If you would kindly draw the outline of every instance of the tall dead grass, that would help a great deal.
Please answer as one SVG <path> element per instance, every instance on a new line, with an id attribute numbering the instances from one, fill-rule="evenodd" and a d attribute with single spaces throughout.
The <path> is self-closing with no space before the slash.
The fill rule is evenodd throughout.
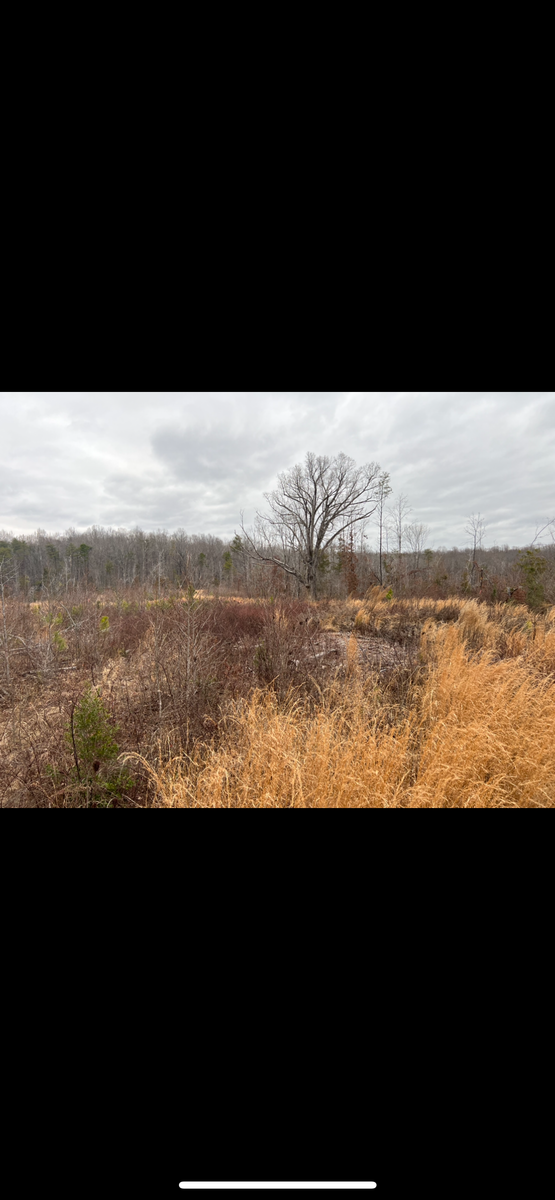
<path id="1" fill-rule="evenodd" d="M 461 624 L 428 627 L 422 641 L 421 659 L 426 669 L 422 678 L 415 681 L 410 703 L 394 723 L 386 721 L 383 696 L 375 678 L 363 678 L 355 658 L 355 645 L 349 648 L 347 673 L 320 692 L 320 707 L 291 693 L 284 703 L 274 694 L 261 690 L 230 708 L 224 735 L 217 749 L 199 746 L 191 758 L 176 757 L 157 771 L 148 765 L 162 807 L 323 807 L 529 808 L 555 806 L 555 675 L 542 678 L 525 656 L 496 660 L 491 648 L 477 655 L 470 650 Z M 551 653 L 552 628 L 548 627 L 542 642 L 543 653 Z"/>
<path id="2" fill-rule="evenodd" d="M 421 694 L 418 713 L 411 716 L 418 753 L 418 765 L 414 782 L 405 801 L 412 807 L 551 807 L 555 805 L 555 674 L 543 679 L 534 672 L 534 656 L 495 660 L 492 649 L 470 658 L 461 629 L 453 626 L 436 633 L 435 660 Z M 542 650 L 546 652 L 545 638 Z"/>
<path id="3" fill-rule="evenodd" d="M 162 807 L 220 807 L 277 808 L 394 806 L 400 800 L 409 729 L 378 732 L 377 722 L 370 717 L 360 685 L 344 691 L 340 708 L 336 688 L 326 690 L 320 710 L 291 695 L 283 705 L 274 693 L 257 689 L 248 702 L 235 705 L 227 720 L 226 735 L 218 750 L 199 747 L 193 757 L 173 759 L 157 772 L 150 768 Z"/>
<path id="4" fill-rule="evenodd" d="M 353 602 L 357 607 L 354 616 L 355 628 L 360 632 L 368 632 L 376 634 L 387 633 L 397 626 L 402 629 L 404 625 L 412 623 L 420 624 L 428 618 L 432 618 L 437 622 L 457 620 L 468 602 L 459 597 L 450 597 L 446 599 L 412 598 L 388 599 L 384 588 L 375 587 L 371 589 L 364 601 Z"/>
<path id="5" fill-rule="evenodd" d="M 102 696 L 134 780 L 117 801 L 120 806 L 167 807 L 550 807 L 555 803 L 555 610 L 538 614 L 519 604 L 484 605 L 465 598 L 396 600 L 378 588 L 364 599 L 322 604 L 161 599 L 155 602 L 85 596 L 70 605 L 54 599 L 36 606 L 13 600 L 7 611 L 9 662 L 0 665 L 0 804 L 10 806 L 80 807 L 85 803 L 73 780 L 74 756 L 66 736 L 69 718 L 89 687 Z M 333 628 L 352 633 L 349 640 L 333 634 Z"/>

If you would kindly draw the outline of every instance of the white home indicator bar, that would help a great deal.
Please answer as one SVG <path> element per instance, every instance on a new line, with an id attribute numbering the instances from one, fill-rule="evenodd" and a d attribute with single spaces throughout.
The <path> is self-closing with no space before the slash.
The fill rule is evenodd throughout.
<path id="1" fill-rule="evenodd" d="M 372 1189 L 377 1187 L 376 1182 L 263 1182 L 259 1183 L 251 1182 L 180 1182 L 179 1187 L 183 1189 L 323 1189 Z"/>

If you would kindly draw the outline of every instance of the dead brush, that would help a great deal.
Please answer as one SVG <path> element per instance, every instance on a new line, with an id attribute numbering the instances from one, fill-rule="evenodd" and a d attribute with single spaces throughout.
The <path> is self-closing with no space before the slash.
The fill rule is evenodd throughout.
<path id="1" fill-rule="evenodd" d="M 488 618 L 487 606 L 478 604 L 475 600 L 471 600 L 462 608 L 458 621 L 459 631 L 467 647 L 474 650 L 491 649 L 495 644 L 495 632 L 493 624 Z"/>
<path id="2" fill-rule="evenodd" d="M 321 627 L 324 631 L 333 632 L 341 630 L 350 630 L 354 628 L 357 615 L 364 601 L 352 597 L 342 600 L 321 601 L 318 605 L 317 611 Z"/>
<path id="3" fill-rule="evenodd" d="M 334 610 L 349 633 L 364 601 L 338 602 L 337 608 L 297 602 L 176 601 L 150 605 L 131 598 L 98 606 L 95 597 L 83 595 L 59 604 L 47 600 L 38 608 L 10 598 L 6 611 L 10 671 L 9 686 L 4 659 L 0 664 L 0 798 L 8 807 L 83 807 L 86 798 L 99 803 L 73 776 L 75 761 L 65 736 L 70 710 L 90 685 L 100 689 L 123 755 L 135 754 L 131 785 L 117 791 L 117 807 L 550 807 L 555 805 L 555 610 L 534 613 L 524 605 L 488 605 L 466 600 L 376 600 L 372 614 L 379 637 L 390 636 L 385 663 L 365 657 L 361 638 L 351 637 L 344 666 L 329 652 L 339 641 L 325 633 L 327 615 Z M 114 762 L 89 771 L 106 792 L 118 776 Z M 407 627 L 419 631 L 413 640 L 394 640 Z M 62 650 L 54 637 L 58 632 L 68 648 Z M 322 619 L 319 626 L 309 618 L 315 613 Z"/>
<path id="4" fill-rule="evenodd" d="M 372 596 L 364 600 L 357 613 L 355 620 L 355 628 L 362 633 L 388 638 L 392 641 L 405 642 L 413 640 L 418 635 L 425 621 L 431 619 L 437 622 L 448 622 L 457 620 L 465 602 L 456 598 L 434 600 L 429 598 L 388 598 L 383 589 L 374 588 Z"/>
<path id="5" fill-rule="evenodd" d="M 429 625 L 420 650 L 426 671 L 414 685 L 407 704 L 386 709 L 378 681 L 350 675 L 322 689 L 318 708 L 292 693 L 284 700 L 264 689 L 229 709 L 222 741 L 217 748 L 198 747 L 194 757 L 174 760 L 157 773 L 158 804 L 174 807 L 555 807 L 555 682 L 537 679 L 526 658 L 494 661 L 491 651 L 470 658 L 461 627 L 444 624 L 433 632 Z"/>
<path id="6" fill-rule="evenodd" d="M 271 606 L 266 612 L 266 617 L 260 637 L 255 645 L 253 662 L 255 678 L 254 683 L 267 685 L 283 698 L 292 686 L 305 689 L 309 694 L 320 687 L 322 682 L 326 682 L 325 673 L 328 663 L 324 661 L 327 657 L 328 648 L 325 637 L 320 637 L 320 621 L 313 614 L 309 605 L 285 604 Z"/>
<path id="7" fill-rule="evenodd" d="M 235 600 L 219 600 L 208 605 L 206 611 L 207 628 L 219 639 L 225 642 L 235 642 L 259 636 L 265 623 L 267 606 L 261 603 L 253 602 L 245 602 L 241 603 Z"/>
<path id="8" fill-rule="evenodd" d="M 176 758 L 153 773 L 160 807 L 246 807 L 250 808 L 305 807 L 385 807 L 397 803 L 407 736 L 402 730 L 378 730 L 372 722 L 372 699 L 360 683 L 349 688 L 349 703 L 337 704 L 341 691 L 336 683 L 322 692 L 322 707 L 316 712 L 306 700 L 291 692 L 281 704 L 275 693 L 256 689 L 249 701 L 237 702 L 229 710 L 222 742 L 218 750 L 199 745 L 191 756 Z"/>
<path id="9" fill-rule="evenodd" d="M 551 637 L 555 624 L 550 612 L 544 614 L 532 613 L 528 606 L 499 604 L 487 606 L 473 599 L 466 602 L 460 613 L 458 626 L 465 645 L 474 652 L 490 651 L 498 658 L 512 658 L 529 654 L 533 647 L 535 659 L 538 664 L 543 663 L 543 673 L 549 673 L 548 665 L 552 660 L 553 641 Z"/>
<path id="10" fill-rule="evenodd" d="M 555 806 L 555 682 L 534 678 L 525 659 L 494 661 L 491 650 L 469 660 L 461 629 L 456 626 L 439 630 L 435 638 L 434 661 L 420 697 L 419 711 L 412 716 L 415 744 L 418 748 L 418 771 L 406 802 L 412 807 L 549 807 Z"/>

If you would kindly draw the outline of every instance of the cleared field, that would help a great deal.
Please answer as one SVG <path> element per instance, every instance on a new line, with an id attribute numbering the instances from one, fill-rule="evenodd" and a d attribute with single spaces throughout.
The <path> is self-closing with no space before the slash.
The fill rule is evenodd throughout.
<path id="1" fill-rule="evenodd" d="M 550 807 L 555 805 L 555 608 L 538 614 L 519 604 L 486 605 L 456 597 L 442 600 L 395 600 L 376 587 L 366 599 L 320 603 L 220 600 L 195 595 L 183 600 L 84 595 L 71 609 L 57 603 L 8 606 L 10 678 L 0 682 L 0 790 L 4 807 Z"/>

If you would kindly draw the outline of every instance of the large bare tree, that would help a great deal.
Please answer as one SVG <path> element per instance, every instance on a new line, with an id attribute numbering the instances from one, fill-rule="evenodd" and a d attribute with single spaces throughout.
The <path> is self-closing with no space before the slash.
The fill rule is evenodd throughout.
<path id="1" fill-rule="evenodd" d="M 354 460 L 342 453 L 333 458 L 307 453 L 303 465 L 298 464 L 278 476 L 278 487 L 272 492 L 264 495 L 271 511 L 267 514 L 257 513 L 256 531 L 252 536 L 241 526 L 246 545 L 252 556 L 281 568 L 300 582 L 314 598 L 316 594 L 318 568 L 327 549 L 345 530 L 366 519 L 375 511 L 379 497 L 379 465 L 373 462 L 357 468 Z"/>

